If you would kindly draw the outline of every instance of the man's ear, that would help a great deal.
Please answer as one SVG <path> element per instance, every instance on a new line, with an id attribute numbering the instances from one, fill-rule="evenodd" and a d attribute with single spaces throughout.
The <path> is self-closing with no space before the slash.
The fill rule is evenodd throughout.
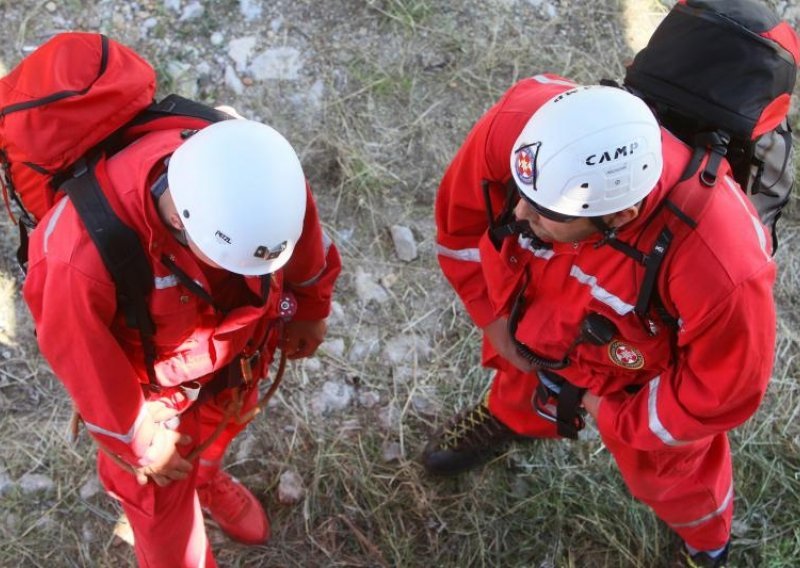
<path id="1" fill-rule="evenodd" d="M 609 225 L 614 228 L 619 228 L 632 221 L 637 218 L 640 212 L 640 204 L 636 204 L 614 214 L 608 222 Z"/>

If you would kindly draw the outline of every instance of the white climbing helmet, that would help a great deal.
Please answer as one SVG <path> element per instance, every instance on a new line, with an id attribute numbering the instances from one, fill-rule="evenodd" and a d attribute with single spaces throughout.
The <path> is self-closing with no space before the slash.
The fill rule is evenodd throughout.
<path id="1" fill-rule="evenodd" d="M 642 100 L 622 89 L 603 86 L 581 86 L 559 94 L 540 107 L 528 121 L 512 148 L 511 171 L 518 188 L 525 198 L 539 206 L 563 215 L 578 217 L 593 217 L 621 211 L 639 202 L 655 187 L 662 173 L 663 163 L 660 127 L 652 112 Z"/>
<path id="2" fill-rule="evenodd" d="M 306 206 L 306 182 L 298 156 L 285 138 L 271 127 L 253 121 L 238 119 L 212 124 L 193 135 L 174 152 L 168 167 L 168 183 L 171 194 L 188 236 L 205 256 L 225 270 L 244 275 L 262 275 L 276 271 L 287 262 L 302 232 Z"/>

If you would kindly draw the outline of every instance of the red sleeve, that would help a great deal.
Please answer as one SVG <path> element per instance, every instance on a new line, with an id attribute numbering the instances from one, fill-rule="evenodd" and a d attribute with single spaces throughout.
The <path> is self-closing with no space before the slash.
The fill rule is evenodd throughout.
<path id="1" fill-rule="evenodd" d="M 307 188 L 307 205 L 302 234 L 290 259 L 284 267 L 284 281 L 296 298 L 298 305 L 295 318 L 299 320 L 316 320 L 326 318 L 330 312 L 330 307 L 335 281 L 341 271 L 341 260 L 337 249 L 320 225 L 316 204 L 309 188 Z"/>
<path id="2" fill-rule="evenodd" d="M 475 324 L 481 328 L 497 319 L 488 296 L 486 283 L 481 266 L 479 243 L 489 224 L 483 186 L 488 181 L 494 217 L 501 214 L 507 192 L 507 183 L 511 178 L 510 163 L 512 147 L 522 129 L 537 108 L 554 95 L 569 88 L 574 84 L 554 75 L 540 75 L 515 84 L 475 125 L 447 169 L 438 190 L 435 206 L 435 217 L 437 225 L 437 254 L 442 271 L 461 299 Z"/>
<path id="3" fill-rule="evenodd" d="M 34 319 L 41 352 L 66 388 L 91 435 L 104 447 L 131 463 L 137 463 L 149 445 L 156 426 L 145 409 L 140 382 L 126 355 L 109 329 L 116 310 L 115 290 L 111 282 L 95 279 L 59 259 L 47 258 L 32 266 L 24 284 L 23 294 Z"/>
<path id="4" fill-rule="evenodd" d="M 612 436 L 637 449 L 656 450 L 687 443 L 731 429 L 741 424 L 755 412 L 765 392 L 773 364 L 776 320 L 772 289 L 775 278 L 775 264 L 768 257 L 768 250 L 735 243 L 739 257 L 726 266 L 699 246 L 683 251 L 681 263 L 669 283 L 669 297 L 681 318 L 677 341 L 676 363 L 667 371 L 654 378 L 634 396 L 618 393 L 604 397 L 599 410 L 598 425 L 602 434 Z M 737 271 L 752 271 L 744 278 L 733 277 Z"/>

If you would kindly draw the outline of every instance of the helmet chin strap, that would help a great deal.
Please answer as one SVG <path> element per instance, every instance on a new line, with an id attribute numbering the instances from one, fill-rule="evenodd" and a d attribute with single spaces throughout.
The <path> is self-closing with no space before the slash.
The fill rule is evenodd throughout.
<path id="1" fill-rule="evenodd" d="M 596 249 L 616 239 L 617 232 L 617 228 L 609 226 L 602 217 L 596 216 L 588 218 L 592 224 L 603 234 L 602 238 L 593 246 Z"/>

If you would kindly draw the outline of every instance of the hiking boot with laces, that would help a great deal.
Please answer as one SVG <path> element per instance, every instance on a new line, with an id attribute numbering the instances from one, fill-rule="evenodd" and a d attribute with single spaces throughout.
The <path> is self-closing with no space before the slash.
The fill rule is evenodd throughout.
<path id="1" fill-rule="evenodd" d="M 727 561 L 730 547 L 730 543 L 728 543 L 722 553 L 716 557 L 712 557 L 708 554 L 703 552 L 698 552 L 692 555 L 684 544 L 680 548 L 678 561 L 675 566 L 683 568 L 726 568 L 728 565 Z"/>
<path id="2" fill-rule="evenodd" d="M 236 479 L 219 469 L 208 482 L 197 488 L 199 500 L 202 507 L 228 536 L 234 540 L 246 544 L 263 544 L 270 538 L 270 527 L 268 518 L 262 506 L 253 494 Z"/>
<path id="3" fill-rule="evenodd" d="M 485 463 L 512 440 L 524 438 L 511 430 L 492 415 L 484 401 L 471 408 L 461 411 L 436 431 L 423 452 L 422 461 L 428 473 L 438 475 L 456 475 Z"/>

